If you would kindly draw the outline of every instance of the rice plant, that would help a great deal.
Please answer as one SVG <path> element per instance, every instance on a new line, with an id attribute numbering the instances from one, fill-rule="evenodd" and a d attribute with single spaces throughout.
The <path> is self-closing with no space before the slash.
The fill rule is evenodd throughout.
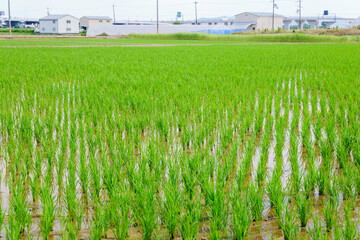
<path id="1" fill-rule="evenodd" d="M 316 215 L 312 218 L 314 223 L 312 228 L 307 229 L 308 237 L 307 239 L 319 240 L 323 240 L 327 239 L 325 235 L 324 234 L 322 227 L 323 227 L 322 222 L 319 216 L 320 215 Z"/>
<path id="2" fill-rule="evenodd" d="M 332 230 L 338 218 L 338 203 L 334 198 L 328 197 L 324 205 L 323 210 L 323 214 L 326 227 L 326 231 L 329 232 Z"/>
<path id="3" fill-rule="evenodd" d="M 296 200 L 296 208 L 298 213 L 298 217 L 300 221 L 300 226 L 302 227 L 306 227 L 308 222 L 311 217 L 312 211 L 312 204 L 311 199 L 308 199 L 306 194 L 305 194 L 302 192 L 297 192 L 295 202 Z"/>
<path id="4" fill-rule="evenodd" d="M 279 221 L 278 220 L 281 229 L 282 229 L 284 235 L 284 239 L 288 240 L 296 238 L 297 234 L 298 236 L 299 229 L 297 223 L 296 213 L 294 208 L 292 207 L 285 207 L 283 219 Z"/>
<path id="5" fill-rule="evenodd" d="M 232 220 L 231 218 L 232 225 L 231 229 L 232 227 L 233 238 L 237 240 L 242 239 L 246 239 L 246 237 L 248 233 L 250 225 L 252 221 L 251 214 L 251 208 L 249 196 L 248 196 L 246 191 L 245 195 L 241 196 L 239 192 L 234 192 L 232 198 L 231 197 L 232 209 Z"/>
<path id="6" fill-rule="evenodd" d="M 40 198 L 43 208 L 43 209 L 40 221 L 41 225 L 41 229 L 43 233 L 45 239 L 48 239 L 50 233 L 53 229 L 55 217 L 57 216 L 56 201 L 53 190 L 51 184 L 51 180 L 48 176 L 47 178 L 44 182 L 40 190 Z"/>
<path id="7" fill-rule="evenodd" d="M 359 47 L 353 44 L 267 44 L 240 45 L 217 41 L 226 39 L 240 41 L 247 40 L 288 41 L 288 35 L 218 37 L 195 34 L 190 39 L 213 39 L 211 45 L 201 40 L 167 40 L 171 38 L 184 38 L 184 34 L 157 36 L 163 40 L 139 39 L 70 39 L 0 40 L 1 59 L 0 82 L 0 152 L 2 205 L 0 211 L 0 228 L 5 229 L 5 239 L 29 238 L 51 238 L 52 231 L 59 230 L 63 239 L 91 238 L 142 239 L 195 239 L 199 238 L 222 239 L 242 239 L 268 235 L 274 236 L 272 221 L 277 221 L 286 239 L 295 239 L 300 229 L 305 238 L 322 239 L 333 235 L 334 239 L 353 238 L 359 225 L 354 218 L 360 191 L 359 104 Z M 170 48 L 96 47 L 110 44 L 122 46 L 128 44 L 181 44 Z M 75 43 L 81 45 L 95 45 L 91 48 L 67 48 Z M 291 41 L 309 40 L 309 38 L 294 34 Z M 336 37 L 326 37 L 312 39 L 334 41 Z M 348 41 L 348 37 L 340 37 L 335 41 Z M 62 48 L 40 47 L 46 45 L 62 46 Z M 200 48 L 184 44 L 203 44 Z M 322 217 L 314 217 L 319 209 Z"/>
<path id="8" fill-rule="evenodd" d="M 189 240 L 193 240 L 197 239 L 199 231 L 199 226 L 202 219 L 201 218 L 201 206 L 199 196 L 198 194 L 194 194 L 191 200 L 188 196 L 186 203 L 186 208 L 184 213 L 183 211 L 180 221 L 180 228 L 179 226 L 181 237 L 184 239 Z"/>

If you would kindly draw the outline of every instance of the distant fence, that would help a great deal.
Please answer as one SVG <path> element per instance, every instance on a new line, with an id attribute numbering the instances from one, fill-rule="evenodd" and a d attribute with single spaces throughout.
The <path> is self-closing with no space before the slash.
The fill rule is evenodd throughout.
<path id="1" fill-rule="evenodd" d="M 237 29 L 236 26 L 208 25 L 209 26 L 203 25 L 184 25 L 161 24 L 159 27 L 159 33 L 180 33 L 178 32 L 191 33 L 197 32 L 201 33 L 222 34 L 230 34 L 236 32 L 246 31 L 246 29 Z M 123 35 L 128 35 L 133 33 L 142 34 L 152 34 L 157 32 L 156 25 L 111 25 L 109 26 L 94 26 L 90 28 L 87 32 L 87 36 L 96 36 L 104 33 L 110 36 Z"/>

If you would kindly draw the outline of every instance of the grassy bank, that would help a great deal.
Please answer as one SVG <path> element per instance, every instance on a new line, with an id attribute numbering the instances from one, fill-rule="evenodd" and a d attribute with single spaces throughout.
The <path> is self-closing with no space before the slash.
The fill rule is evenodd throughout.
<path id="1" fill-rule="evenodd" d="M 151 39 L 174 40 L 201 40 L 224 41 L 229 41 L 252 42 L 354 42 L 359 37 L 353 36 L 332 36 L 312 35 L 308 35 L 299 33 L 279 34 L 266 34 L 238 35 L 220 35 L 200 33 L 177 33 L 173 34 L 131 34 L 128 36 L 132 39 Z"/>

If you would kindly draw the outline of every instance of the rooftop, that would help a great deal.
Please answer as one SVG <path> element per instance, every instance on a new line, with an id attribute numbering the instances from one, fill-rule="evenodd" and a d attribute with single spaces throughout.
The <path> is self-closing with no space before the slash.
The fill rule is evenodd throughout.
<path id="1" fill-rule="evenodd" d="M 74 17 L 68 14 L 60 14 L 58 15 L 49 15 L 45 17 L 39 19 L 42 20 L 57 20 L 67 16 L 69 16 Z"/>
<path id="2" fill-rule="evenodd" d="M 245 12 L 240 14 L 249 14 L 261 17 L 271 17 L 273 16 L 273 13 L 269 12 Z M 283 17 L 283 16 L 278 14 L 274 14 L 277 17 Z M 239 13 L 238 15 L 240 15 Z"/>
<path id="3" fill-rule="evenodd" d="M 111 20 L 113 19 L 107 16 L 83 16 L 83 18 L 85 18 L 93 20 Z"/>

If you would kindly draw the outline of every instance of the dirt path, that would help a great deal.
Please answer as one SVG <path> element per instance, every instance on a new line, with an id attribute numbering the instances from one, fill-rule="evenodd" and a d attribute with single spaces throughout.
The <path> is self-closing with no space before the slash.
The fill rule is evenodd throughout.
<path id="1" fill-rule="evenodd" d="M 90 47 L 94 48 L 99 47 L 165 47 L 188 46 L 229 46 L 252 45 L 261 45 L 292 44 L 328 44 L 330 43 L 325 43 L 319 42 L 313 43 L 305 42 L 307 43 L 297 42 L 253 42 L 249 43 L 230 43 L 232 44 L 226 43 L 222 44 L 222 43 L 197 44 L 140 44 L 142 43 L 136 44 L 131 43 L 129 44 L 125 43 L 117 44 L 95 44 L 73 45 L 34 45 L 12 46 L 0 46 L 0 48 L 81 48 Z"/>
<path id="2" fill-rule="evenodd" d="M 38 45 L 30 46 L 32 45 L 24 46 L 0 46 L 0 48 L 73 48 L 92 47 L 165 47 L 184 46 L 201 46 L 220 45 L 218 44 L 121 44 L 103 45 L 99 44 L 95 45 L 88 45 L 84 44 L 86 45 Z M 239 45 L 243 45 L 245 44 L 241 44 Z"/>

